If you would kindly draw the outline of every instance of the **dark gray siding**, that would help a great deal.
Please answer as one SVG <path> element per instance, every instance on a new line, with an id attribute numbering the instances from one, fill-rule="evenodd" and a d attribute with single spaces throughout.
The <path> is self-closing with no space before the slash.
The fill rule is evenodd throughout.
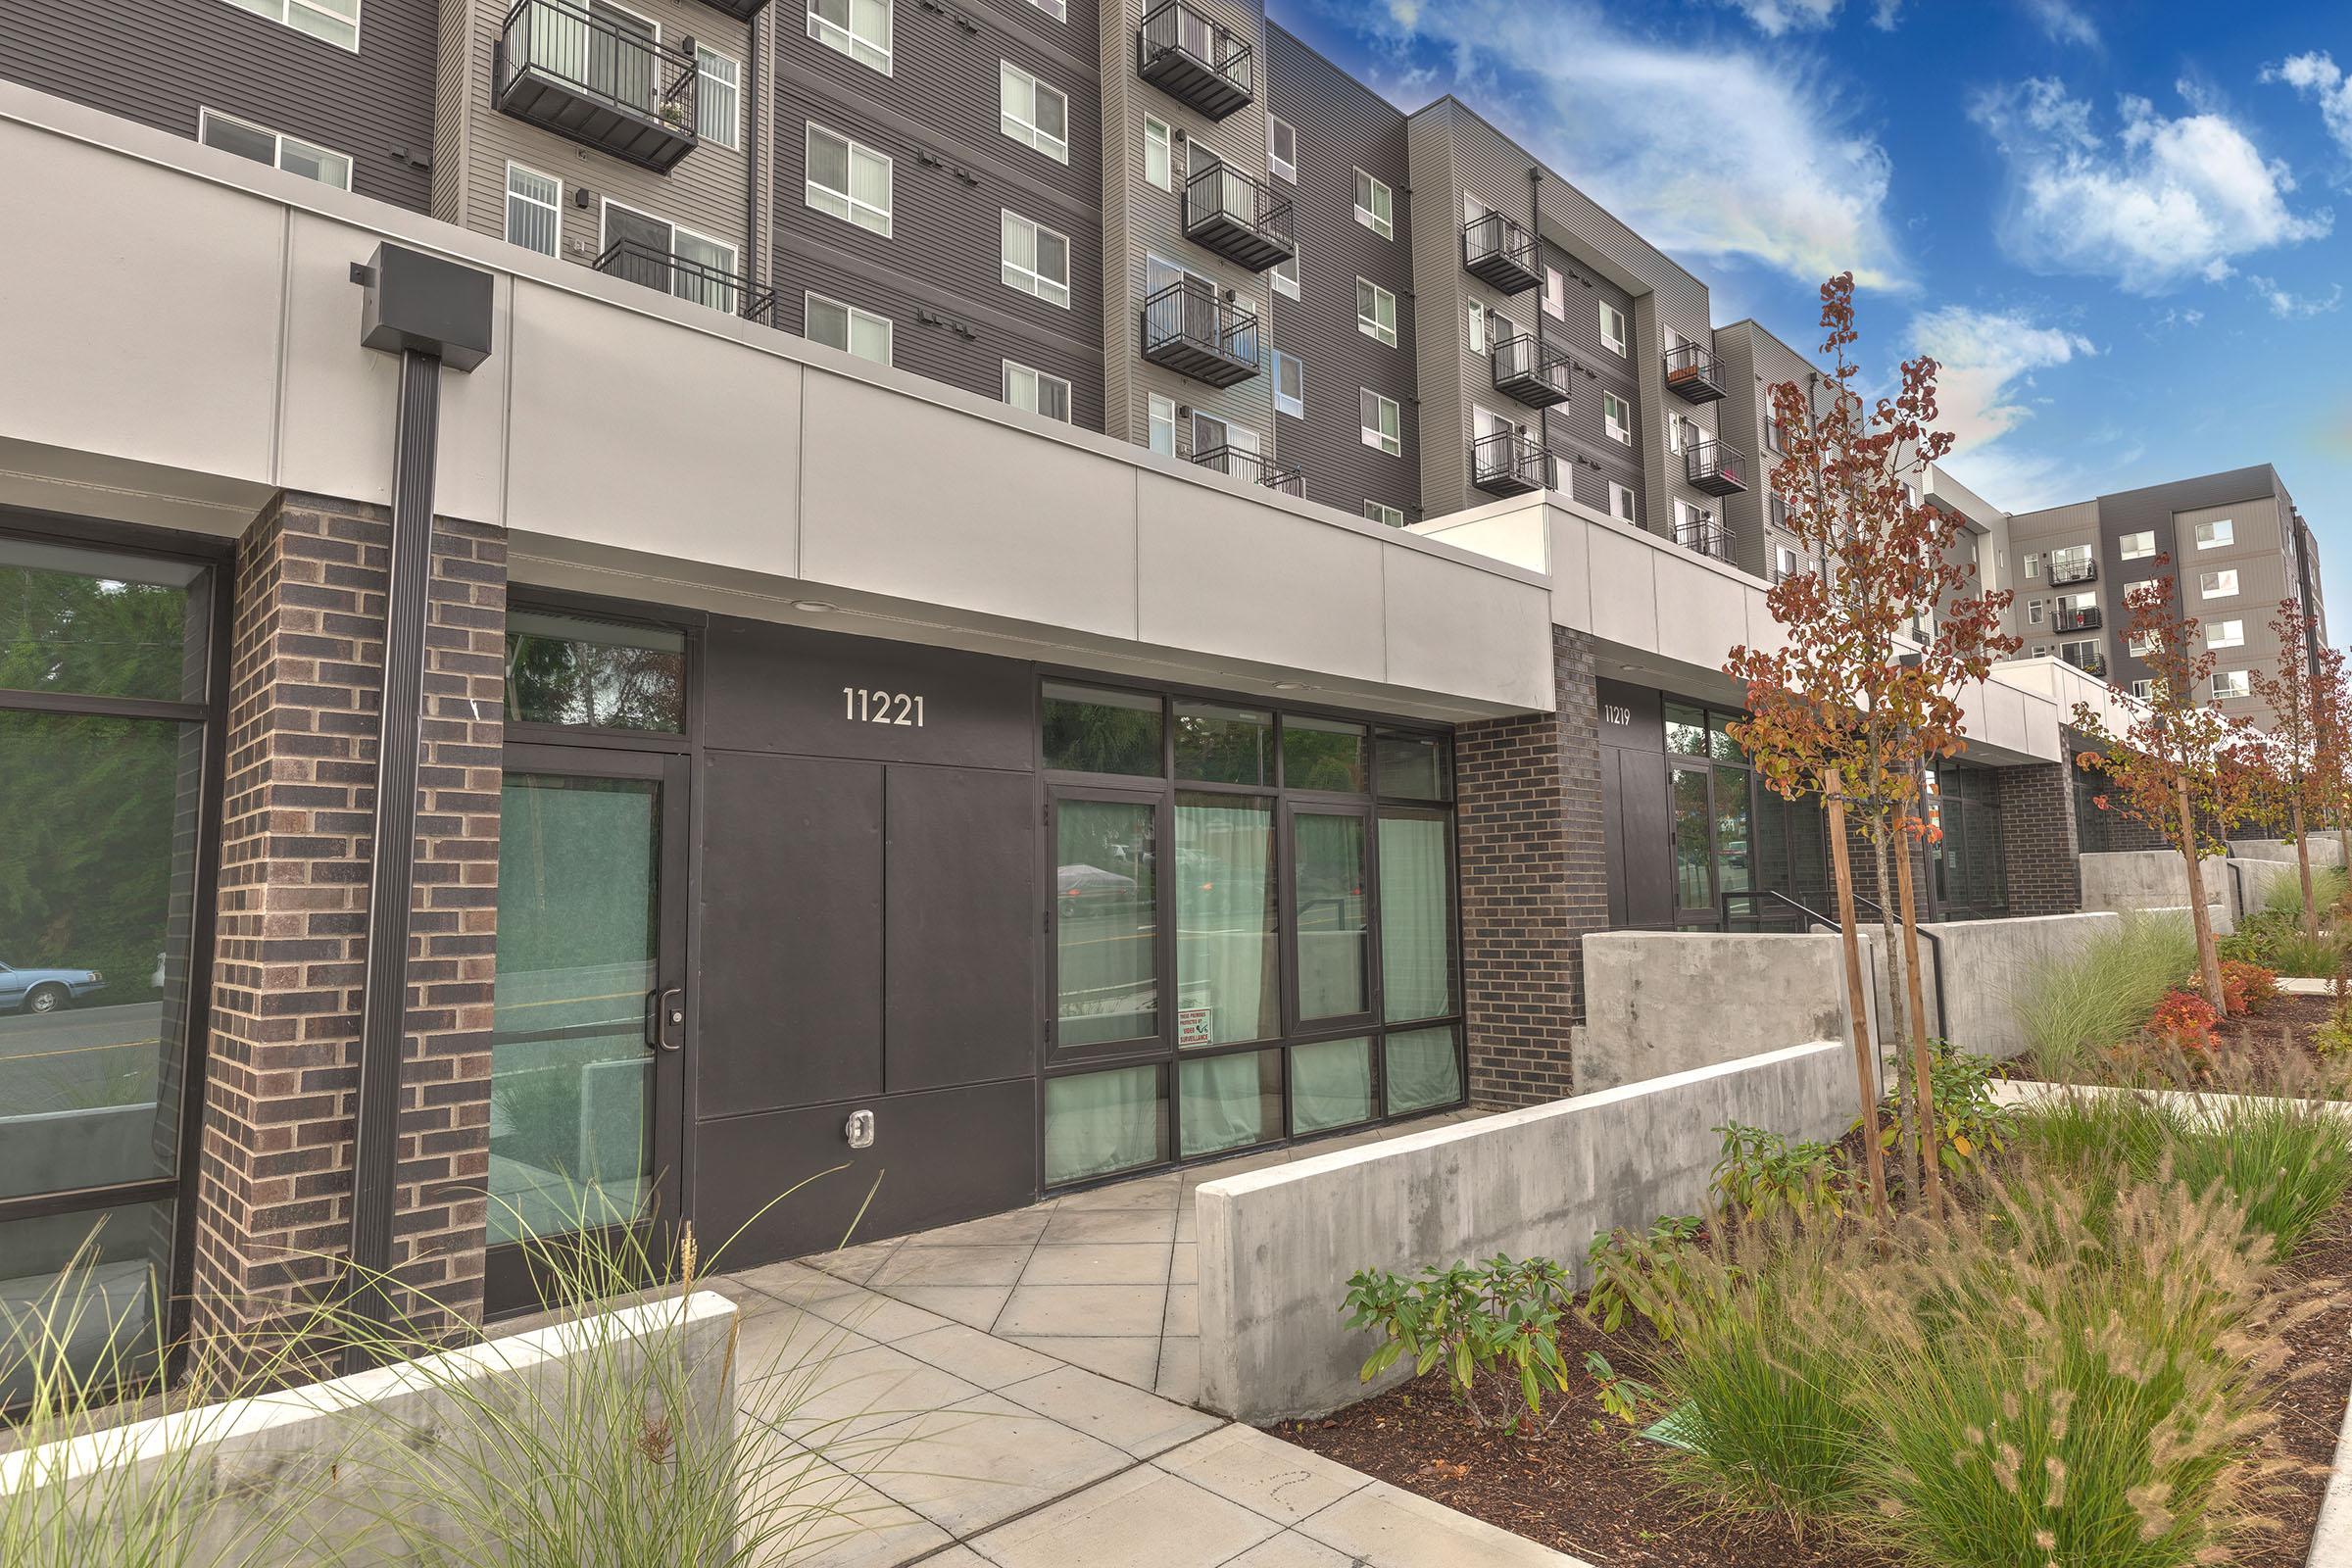
<path id="1" fill-rule="evenodd" d="M 196 136 L 200 108 L 211 108 L 351 157 L 355 191 L 421 212 L 429 210 L 429 173 L 395 154 L 429 163 L 433 140 L 436 8 L 431 0 L 365 0 L 357 54 L 220 0 L 145 0 L 133 7 L 91 0 L 11 0 L 0 7 L 0 76 L 190 138 Z"/>
<path id="2" fill-rule="evenodd" d="M 1563 272 L 1565 297 L 1562 317 L 1544 316 L 1544 341 L 1568 346 L 1576 370 L 1570 403 L 1547 412 L 1547 443 L 1574 501 L 1614 515 L 1608 495 L 1611 480 L 1635 491 L 1637 523 L 1651 527 L 1640 451 L 1643 434 L 1635 359 L 1640 347 L 1632 340 L 1633 301 L 1627 292 L 1547 240 L 1539 247 L 1544 264 Z M 1606 434 L 1601 396 L 1604 389 L 1624 399 L 1633 418 L 1632 443 L 1616 441 Z M 1602 345 L 1598 305 L 1606 302 L 1624 314 L 1628 324 L 1628 354 L 1620 355 Z"/>
<path id="3" fill-rule="evenodd" d="M 1300 300 L 1272 296 L 1270 344 L 1302 361 L 1306 416 L 1277 416 L 1277 450 L 1283 464 L 1299 466 L 1306 497 L 1358 513 L 1367 499 L 1397 508 L 1409 518 L 1418 514 L 1420 454 L 1411 315 L 1412 270 L 1408 215 L 1399 211 L 1396 241 L 1384 240 L 1354 220 L 1354 170 L 1359 168 L 1391 184 L 1401 207 L 1408 178 L 1405 115 L 1289 33 L 1271 24 L 1267 27 L 1269 109 L 1297 131 L 1298 178 L 1296 186 L 1276 179 L 1275 189 L 1292 197 L 1299 253 Z M 1360 333 L 1356 324 L 1355 280 L 1359 275 L 1394 292 L 1399 300 L 1399 347 L 1392 349 Z M 1362 443 L 1359 394 L 1366 388 L 1400 404 L 1403 455 L 1394 458 Z"/>

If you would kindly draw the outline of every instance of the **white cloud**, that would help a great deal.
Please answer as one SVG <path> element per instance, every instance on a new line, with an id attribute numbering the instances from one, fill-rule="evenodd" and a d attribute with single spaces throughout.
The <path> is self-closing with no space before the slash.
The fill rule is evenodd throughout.
<path id="1" fill-rule="evenodd" d="M 1871 24 L 1880 30 L 1893 31 L 1897 24 L 1899 11 L 1905 0 L 1876 0 Z"/>
<path id="2" fill-rule="evenodd" d="M 1956 452 L 1978 451 L 1992 445 L 2034 416 L 2025 397 L 2034 389 L 2034 372 L 2099 353 L 2089 338 L 2062 327 L 2042 324 L 2021 310 L 1986 311 L 1959 305 L 1949 305 L 1919 313 L 1911 322 L 1910 335 L 1914 351 L 1934 357 L 1939 364 L 1937 427 L 1953 432 Z"/>
<path id="3" fill-rule="evenodd" d="M 1817 30 L 1831 26 L 1843 0 L 1727 0 L 1745 15 L 1760 31 L 1776 37 L 1792 30 Z"/>
<path id="4" fill-rule="evenodd" d="M 2119 98 L 2120 133 L 2110 140 L 2095 130 L 2090 103 L 2070 97 L 2055 78 L 2033 78 L 1977 95 L 1970 116 L 1991 133 L 2008 166 L 2010 193 L 2001 235 L 2012 256 L 2026 265 L 2047 270 L 2110 276 L 2131 292 L 2158 294 L 2195 276 L 2215 281 L 2232 274 L 2236 257 L 2327 235 L 2332 226 L 2327 209 L 2297 214 L 2286 203 L 2296 184 L 2283 163 L 2265 159 L 2244 130 L 2215 107 L 2168 119 L 2143 97 Z"/>
<path id="5" fill-rule="evenodd" d="M 1903 264 L 1885 214 L 1892 166 L 1885 150 L 1807 61 L 1727 36 L 1706 42 L 1628 32 L 1597 0 L 1558 0 L 1542 8 L 1495 0 L 1390 7 L 1386 15 L 1331 0 L 1326 14 L 1343 26 L 1393 24 L 1411 36 L 1386 35 L 1401 57 L 1424 57 L 1430 44 L 1444 51 L 1451 75 L 1432 85 L 1460 92 L 1659 249 L 1692 266 L 1744 260 L 1811 283 L 1849 267 L 1865 287 L 1908 287 Z"/>
<path id="6" fill-rule="evenodd" d="M 2325 50 L 2288 57 L 2277 66 L 2265 68 L 2261 75 L 2262 81 L 2287 84 L 2300 96 L 2318 102 L 2326 128 L 2343 151 L 2352 157 L 2352 81 Z"/>
<path id="7" fill-rule="evenodd" d="M 2257 274 L 2247 274 L 2247 283 L 2275 315 L 2283 319 L 2300 319 L 2336 311 L 2342 304 L 2343 290 L 2341 283 L 2332 285 L 2328 294 L 2323 296 L 2299 295 L 2278 285 L 2273 278 Z"/>
<path id="8" fill-rule="evenodd" d="M 2179 309 L 2167 307 L 2162 316 L 2155 319 L 2154 325 L 2159 329 L 2170 329 L 2177 326 L 2195 327 L 2201 324 L 2205 315 L 2202 311 L 2192 308 Z"/>
<path id="9" fill-rule="evenodd" d="M 2026 10 L 2054 41 L 2096 48 L 2100 41 L 2099 33 L 2089 19 L 2068 0 L 2025 0 Z"/>

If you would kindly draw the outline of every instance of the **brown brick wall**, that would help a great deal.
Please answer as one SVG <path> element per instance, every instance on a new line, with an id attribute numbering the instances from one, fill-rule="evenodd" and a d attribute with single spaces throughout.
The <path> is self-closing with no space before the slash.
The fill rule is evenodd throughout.
<path id="1" fill-rule="evenodd" d="M 2009 914 L 2022 917 L 2079 912 L 2082 906 L 2079 853 L 2071 762 L 2000 768 L 1996 775 Z"/>
<path id="2" fill-rule="evenodd" d="M 1557 713 L 1503 718 L 1463 726 L 1456 736 L 1464 980 L 1472 1101 L 1483 1105 L 1521 1105 L 1571 1095 L 1571 1030 L 1584 1017 L 1581 937 L 1608 925 L 1596 691 L 1591 638 L 1553 627 Z"/>
<path id="3" fill-rule="evenodd" d="M 199 1325 L 251 1323 L 331 1282 L 349 1234 L 359 1008 L 363 974 L 390 527 L 383 509 L 310 495 L 282 495 L 241 540 L 236 561 L 224 807 L 206 1105 L 199 1137 L 193 1285 Z M 479 1318 L 487 1142 L 505 600 L 505 542 L 499 530 L 442 519 L 434 527 L 415 892 L 402 1078 L 395 1273 L 462 1318 Z"/>

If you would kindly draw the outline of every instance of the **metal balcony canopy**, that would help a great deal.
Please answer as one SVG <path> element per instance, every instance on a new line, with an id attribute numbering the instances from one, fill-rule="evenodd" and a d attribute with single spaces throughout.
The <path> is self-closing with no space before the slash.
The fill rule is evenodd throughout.
<path id="1" fill-rule="evenodd" d="M 1497 212 L 1491 212 L 1465 224 L 1463 231 L 1464 270 L 1508 296 L 1539 287 L 1543 280 L 1538 262 L 1535 237 L 1526 228 Z"/>
<path id="2" fill-rule="evenodd" d="M 667 172 L 697 147 L 697 62 L 690 37 L 675 49 L 662 44 L 633 16 L 589 0 L 518 0 L 505 18 L 494 63 L 494 103 L 500 111 L 566 138 L 658 172 Z"/>
<path id="3" fill-rule="evenodd" d="M 1569 353 L 1561 346 L 1542 342 L 1533 334 L 1520 334 L 1495 345 L 1490 354 L 1494 389 L 1529 407 L 1544 408 L 1568 403 L 1571 395 L 1571 368 Z"/>
<path id="4" fill-rule="evenodd" d="M 1145 300 L 1141 313 L 1141 352 L 1147 360 L 1215 387 L 1232 386 L 1259 373 L 1261 357 L 1258 315 L 1222 299 L 1214 288 L 1189 279 L 1169 284 Z"/>
<path id="5" fill-rule="evenodd" d="M 1145 14 L 1138 35 L 1138 75 L 1213 121 L 1222 121 L 1253 100 L 1253 51 L 1251 45 L 1185 0 L 1164 0 Z"/>
<path id="6" fill-rule="evenodd" d="M 1719 400 L 1727 396 L 1728 389 L 1720 362 L 1712 352 L 1696 344 L 1684 344 L 1667 351 L 1662 359 L 1667 389 L 1687 402 L 1695 405 Z"/>
<path id="7" fill-rule="evenodd" d="M 1220 163 L 1191 175 L 1183 193 L 1186 237 L 1253 271 L 1264 271 L 1297 256 L 1292 202 L 1242 172 Z"/>
<path id="8" fill-rule="evenodd" d="M 1471 478 L 1474 486 L 1490 494 L 1504 497 L 1523 495 L 1544 488 L 1544 451 L 1534 440 L 1515 431 L 1500 431 L 1474 440 L 1471 445 Z"/>
<path id="9" fill-rule="evenodd" d="M 1712 495 L 1726 496 L 1744 492 L 1747 488 L 1744 473 L 1745 457 L 1739 450 L 1719 441 L 1705 441 L 1686 448 L 1685 478 L 1693 487 Z"/>

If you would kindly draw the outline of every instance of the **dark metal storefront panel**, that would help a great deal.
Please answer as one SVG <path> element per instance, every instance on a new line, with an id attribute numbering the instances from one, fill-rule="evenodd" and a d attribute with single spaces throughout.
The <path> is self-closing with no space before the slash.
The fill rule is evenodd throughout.
<path id="1" fill-rule="evenodd" d="M 1027 774 L 901 766 L 888 771 L 886 1086 L 893 1094 L 1027 1074 L 1035 1061 L 1034 920 L 1031 882 L 1038 812 L 1034 780 Z"/>
<path id="2" fill-rule="evenodd" d="M 705 723 L 710 745 L 730 750 L 1027 771 L 1033 766 L 1031 666 L 1017 662 L 919 645 L 722 618 L 713 620 L 707 644 Z"/>

